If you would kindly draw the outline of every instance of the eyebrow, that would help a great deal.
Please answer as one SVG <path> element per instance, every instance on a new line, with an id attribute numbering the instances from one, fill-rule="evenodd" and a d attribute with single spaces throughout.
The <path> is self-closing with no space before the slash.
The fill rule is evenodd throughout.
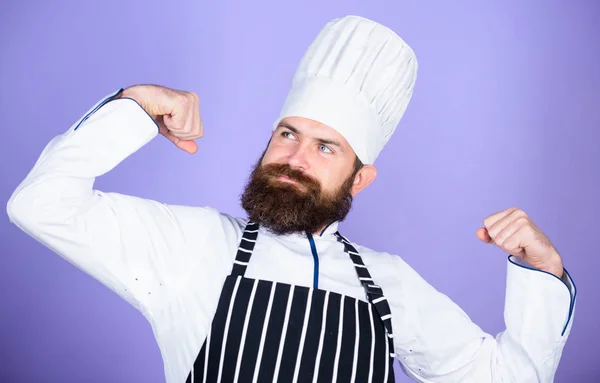
<path id="1" fill-rule="evenodd" d="M 336 146 L 343 150 L 343 148 L 340 142 L 336 140 L 332 139 L 319 138 L 315 139 L 320 142 L 320 143 L 332 145 Z M 297 134 L 301 134 L 299 130 L 296 128 L 287 123 L 283 122 L 279 124 L 280 129 L 281 127 L 286 128 Z"/>

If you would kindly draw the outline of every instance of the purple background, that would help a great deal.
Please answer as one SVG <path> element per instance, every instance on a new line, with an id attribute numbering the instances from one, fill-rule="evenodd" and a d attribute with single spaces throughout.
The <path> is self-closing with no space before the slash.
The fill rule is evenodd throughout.
<path id="1" fill-rule="evenodd" d="M 599 382 L 600 304 L 597 271 L 600 266 L 598 241 L 600 144 L 598 95 L 600 87 L 600 4 L 596 1 L 505 1 L 492 3 L 475 0 L 458 2 L 313 0 L 307 1 L 73 1 L 4 1 L 0 7 L 1 63 L 0 117 L 2 126 L 0 199 L 4 205 L 49 140 L 66 129 L 99 99 L 114 90 L 137 83 L 156 83 L 199 93 L 205 130 L 198 155 L 190 156 L 159 137 L 96 182 L 96 188 L 181 204 L 210 205 L 230 214 L 242 214 L 237 198 L 252 164 L 263 149 L 294 72 L 305 49 L 328 19 L 348 14 L 358 14 L 386 24 L 406 39 L 418 54 L 420 69 L 415 96 L 398 130 L 377 161 L 378 180 L 356 199 L 354 210 L 340 229 L 351 239 L 377 249 L 400 254 L 432 284 L 455 300 L 484 330 L 494 333 L 502 330 L 507 257 L 498 249 L 480 242 L 474 233 L 487 215 L 513 206 L 522 207 L 556 244 L 579 290 L 575 324 L 558 369 L 557 382 Z M 163 366 L 151 329 L 141 314 L 103 286 L 58 257 L 10 224 L 5 213 L 0 221 L 0 382 L 164 382 Z"/>

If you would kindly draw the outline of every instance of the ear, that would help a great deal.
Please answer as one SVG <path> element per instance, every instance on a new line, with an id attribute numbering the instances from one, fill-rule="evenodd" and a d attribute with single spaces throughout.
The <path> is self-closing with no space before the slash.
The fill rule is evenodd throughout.
<path id="1" fill-rule="evenodd" d="M 362 167 L 357 173 L 354 180 L 351 192 L 353 198 L 361 191 L 374 181 L 376 177 L 377 173 L 376 168 L 372 165 L 367 164 Z"/>

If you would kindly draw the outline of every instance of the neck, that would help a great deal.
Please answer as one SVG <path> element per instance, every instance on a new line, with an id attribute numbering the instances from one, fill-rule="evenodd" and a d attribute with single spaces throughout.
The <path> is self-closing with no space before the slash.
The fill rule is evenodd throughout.
<path id="1" fill-rule="evenodd" d="M 319 237 L 323 235 L 326 230 L 331 228 L 332 226 L 337 225 L 337 221 L 336 221 L 329 224 L 319 227 L 319 229 L 311 232 L 308 231 L 294 232 L 287 234 L 279 234 L 269 229 L 268 226 L 262 226 L 259 221 L 259 225 L 264 227 L 266 230 L 271 232 L 271 233 L 276 235 L 285 237 L 290 236 L 303 235 L 303 234 L 308 236 L 309 235 L 315 237 Z"/>
<path id="2" fill-rule="evenodd" d="M 312 233 L 314 237 L 315 236 L 321 236 L 326 229 L 330 226 L 331 226 L 331 222 L 330 224 L 325 225 L 321 227 L 314 233 Z"/>

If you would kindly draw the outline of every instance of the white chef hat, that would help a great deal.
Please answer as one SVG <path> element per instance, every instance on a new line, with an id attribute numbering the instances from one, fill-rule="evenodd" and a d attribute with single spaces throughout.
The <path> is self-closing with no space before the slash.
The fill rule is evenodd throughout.
<path id="1" fill-rule="evenodd" d="M 344 137 L 364 164 L 372 164 L 392 135 L 401 119 L 411 98 L 417 75 L 417 59 L 412 49 L 395 33 L 387 27 L 359 16 L 347 16 L 329 21 L 311 44 L 301 60 L 293 79 L 292 87 L 282 108 L 274 127 L 285 117 L 296 116 L 312 119 L 332 127 Z"/>

